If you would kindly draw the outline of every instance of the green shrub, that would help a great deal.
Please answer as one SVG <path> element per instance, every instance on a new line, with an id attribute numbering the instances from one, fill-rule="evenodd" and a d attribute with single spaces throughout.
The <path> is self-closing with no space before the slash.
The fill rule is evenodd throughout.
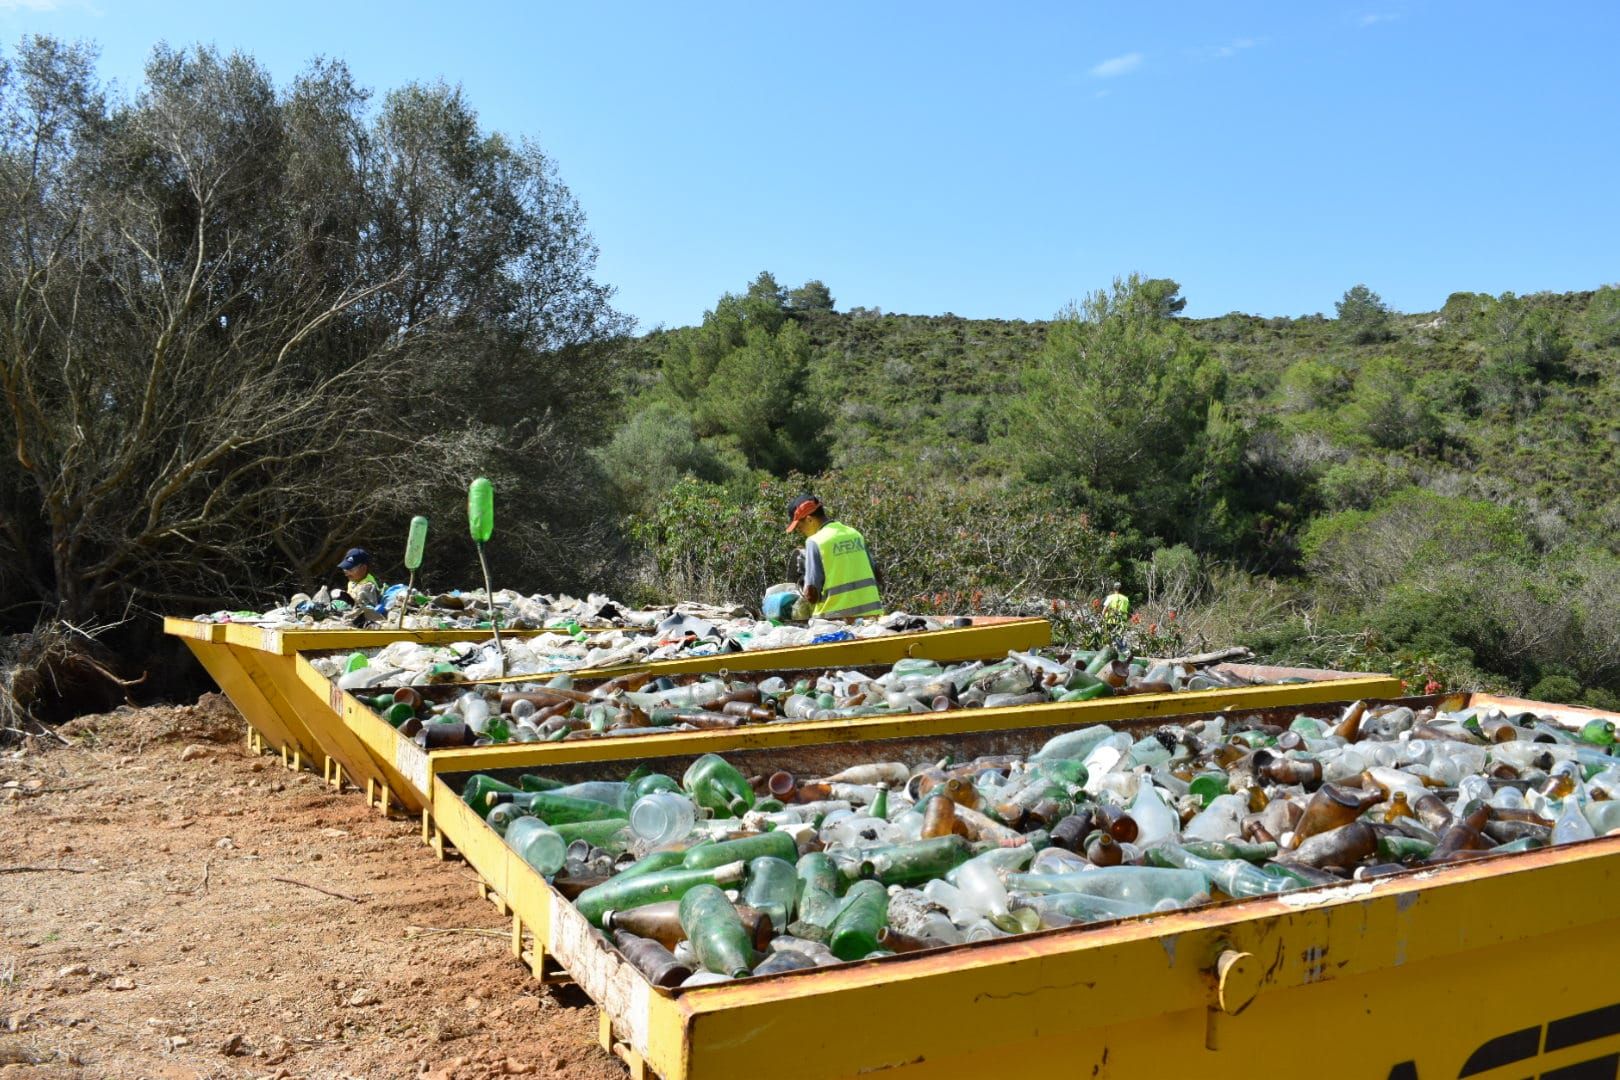
<path id="1" fill-rule="evenodd" d="M 1280 392 L 1282 409 L 1291 412 L 1310 411 L 1334 405 L 1342 398 L 1350 383 L 1343 369 L 1319 359 L 1305 359 L 1296 362 L 1287 368 L 1280 377 Z"/>
<path id="2" fill-rule="evenodd" d="M 688 478 L 679 482 L 649 514 L 632 525 L 632 534 L 648 552 L 651 574 L 647 584 L 655 595 L 755 605 L 769 584 L 789 580 L 799 539 L 784 534 L 787 502 L 807 490 L 820 497 L 832 515 L 864 533 L 883 581 L 885 604 L 892 610 L 988 611 L 1030 598 L 1093 597 L 1122 569 L 1125 552 L 1121 539 L 1093 528 L 1088 519 L 1032 487 L 983 481 L 919 481 L 911 471 L 895 466 L 877 466 L 807 478 L 767 479 L 741 499 L 723 487 Z"/>
<path id="3" fill-rule="evenodd" d="M 1353 604 L 1375 599 L 1402 581 L 1411 580 L 1420 585 L 1453 575 L 1460 567 L 1478 567 L 1494 559 L 1526 561 L 1530 556 L 1527 525 L 1521 512 L 1486 502 L 1445 496 L 1417 488 L 1408 488 L 1382 500 L 1369 511 L 1350 510 L 1314 520 L 1301 541 L 1307 567 L 1319 578 L 1318 587 Z"/>
<path id="4" fill-rule="evenodd" d="M 1601 347 L 1620 345 L 1620 287 L 1606 286 L 1596 291 L 1589 302 L 1586 319 L 1588 336 L 1592 344 Z"/>
<path id="5" fill-rule="evenodd" d="M 1528 691 L 1528 696 L 1533 700 L 1555 703 L 1568 703 L 1576 701 L 1582 693 L 1582 688 L 1576 680 L 1566 675 L 1551 675 L 1541 679 Z"/>
<path id="6" fill-rule="evenodd" d="M 1609 712 L 1620 712 L 1620 695 L 1611 690 L 1600 688 L 1589 688 L 1581 696 L 1579 703 L 1584 706 Z"/>
<path id="7" fill-rule="evenodd" d="M 1400 449 L 1436 439 L 1440 433 L 1440 423 L 1425 395 L 1416 387 L 1407 366 L 1393 357 L 1381 357 L 1368 362 L 1357 375 L 1349 403 L 1341 411 L 1340 420 L 1350 432 L 1370 440 L 1377 446 L 1389 449 Z"/>
<path id="8" fill-rule="evenodd" d="M 1391 311 L 1378 294 L 1374 292 L 1364 284 L 1358 284 L 1347 290 L 1336 306 L 1336 312 L 1342 332 L 1354 343 L 1363 344 L 1386 340 L 1391 336 Z"/>
<path id="9" fill-rule="evenodd" d="M 654 504 L 685 475 L 718 484 L 734 478 L 745 469 L 739 457 L 726 455 L 699 440 L 687 415 L 669 402 L 654 401 L 637 411 L 608 444 L 594 452 L 613 487 L 619 503 L 628 514 L 638 515 Z"/>
<path id="10" fill-rule="evenodd" d="M 1409 487 L 1413 479 L 1410 469 L 1402 463 L 1372 457 L 1356 457 L 1326 468 L 1317 482 L 1316 488 L 1326 509 L 1332 511 L 1369 509 L 1396 491 Z"/>

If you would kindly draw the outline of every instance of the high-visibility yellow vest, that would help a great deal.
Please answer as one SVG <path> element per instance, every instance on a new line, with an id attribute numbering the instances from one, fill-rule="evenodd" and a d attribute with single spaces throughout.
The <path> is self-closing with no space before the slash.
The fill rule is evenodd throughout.
<path id="1" fill-rule="evenodd" d="M 874 572 L 860 532 L 838 522 L 828 522 L 807 541 L 817 547 L 824 576 L 821 595 L 812 612 L 815 617 L 846 619 L 879 616 L 884 612 Z"/>
<path id="2" fill-rule="evenodd" d="M 1103 602 L 1103 609 L 1107 612 L 1123 616 L 1129 614 L 1130 606 L 1129 599 L 1121 593 L 1115 592 L 1107 596 Z"/>

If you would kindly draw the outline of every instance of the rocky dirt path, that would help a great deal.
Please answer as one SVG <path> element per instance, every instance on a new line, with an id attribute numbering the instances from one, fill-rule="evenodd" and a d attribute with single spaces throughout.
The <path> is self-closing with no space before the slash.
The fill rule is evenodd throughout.
<path id="1" fill-rule="evenodd" d="M 211 694 L 192 707 L 127 710 L 76 721 L 64 730 L 76 745 L 0 752 L 0 1077 L 431 1077 L 456 1080 L 512 1075 L 622 1080 L 624 1069 L 595 1045 L 596 1010 L 576 992 L 541 989 L 509 955 L 506 921 L 475 894 L 475 876 L 459 862 L 437 862 L 421 843 L 416 822 L 383 820 L 355 794 L 335 795 L 314 774 L 294 774 L 246 750 L 241 719 L 225 699 Z M 275 878 L 322 886 L 352 901 Z"/>

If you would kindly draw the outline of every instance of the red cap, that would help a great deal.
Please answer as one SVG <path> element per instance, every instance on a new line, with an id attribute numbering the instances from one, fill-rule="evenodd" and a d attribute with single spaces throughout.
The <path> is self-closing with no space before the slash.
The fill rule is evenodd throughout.
<path id="1" fill-rule="evenodd" d="M 792 533 L 802 520 L 812 513 L 821 509 L 822 505 L 819 500 L 812 496 L 800 496 L 789 505 L 790 521 L 784 532 Z"/>

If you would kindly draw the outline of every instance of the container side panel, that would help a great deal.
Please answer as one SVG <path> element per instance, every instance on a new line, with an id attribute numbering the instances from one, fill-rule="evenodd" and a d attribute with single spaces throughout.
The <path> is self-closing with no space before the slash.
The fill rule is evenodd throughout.
<path id="1" fill-rule="evenodd" d="M 333 709 L 329 699 L 313 692 L 297 670 L 299 657 L 249 653 L 245 662 L 254 665 L 261 674 L 272 683 L 281 700 L 316 741 L 326 755 L 340 763 L 352 782 L 363 785 L 367 780 L 382 783 L 386 779 L 371 758 L 364 745 L 344 722 L 340 712 Z"/>
<path id="2" fill-rule="evenodd" d="M 345 695 L 340 700 L 339 707 L 343 722 L 365 749 L 374 767 L 383 777 L 394 798 L 408 811 L 419 811 L 428 804 L 422 788 L 426 781 L 426 754 L 351 696 Z M 409 753 L 413 751 L 422 758 L 422 769 L 416 770 L 409 768 Z M 408 764 L 402 772 L 401 762 Z"/>
<path id="3" fill-rule="evenodd" d="M 1620 928 L 1612 898 L 1620 884 L 1620 842 L 1607 838 L 1570 848 L 1457 866 L 1441 872 L 1117 924 L 1088 931 L 1065 931 L 816 973 L 740 983 L 681 995 L 690 1056 L 668 1061 L 695 1080 L 741 1075 L 749 1061 L 773 1060 L 773 1080 L 803 1080 L 878 1072 L 922 1076 L 964 1075 L 964 1062 L 1001 1063 L 1000 1073 L 1048 1070 L 1057 1061 L 1073 1076 L 1148 1077 L 1170 1074 L 1243 1077 L 1279 1051 L 1278 1032 L 1332 1032 L 1333 1061 L 1310 1065 L 1320 1075 L 1456 1077 L 1474 1050 L 1497 1035 L 1563 1020 L 1571 1045 L 1536 1069 L 1610 1053 L 1609 1027 L 1577 1018 L 1620 1002 L 1620 987 L 1592 949 Z M 1254 982 L 1232 1016 L 1220 1010 L 1218 960 L 1228 951 L 1250 956 Z M 1442 1023 L 1434 1011 L 1449 1001 L 1457 1007 Z M 1417 1073 L 1391 1073 L 1406 1061 L 1416 1062 Z"/>
<path id="4" fill-rule="evenodd" d="M 256 683 L 227 646 L 188 638 L 185 643 L 211 677 L 268 745 L 278 751 L 294 749 L 298 745 L 275 706 Z"/>
<path id="5" fill-rule="evenodd" d="M 273 669 L 282 668 L 290 679 L 292 672 L 292 657 L 265 653 L 260 651 L 227 645 L 232 655 L 279 717 L 296 747 L 313 764 L 320 762 L 325 754 L 320 742 L 299 713 L 283 694 L 281 686 L 281 672 Z"/>

